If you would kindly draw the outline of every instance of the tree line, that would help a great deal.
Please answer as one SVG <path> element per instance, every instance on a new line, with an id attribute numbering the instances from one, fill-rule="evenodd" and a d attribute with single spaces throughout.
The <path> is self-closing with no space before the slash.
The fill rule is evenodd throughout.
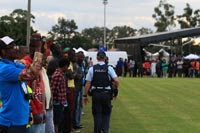
<path id="1" fill-rule="evenodd" d="M 49 31 L 47 38 L 57 41 L 57 43 L 61 44 L 63 48 L 68 47 L 76 47 L 74 48 L 82 47 L 86 49 L 97 47 L 103 43 L 103 35 L 104 27 L 100 27 L 96 26 L 91 28 L 84 28 L 81 32 L 77 32 L 78 27 L 76 23 L 72 18 L 72 20 L 63 18 L 58 18 L 57 24 L 53 25 Z M 170 31 L 174 28 L 178 28 L 180 29 L 200 26 L 200 9 L 195 10 L 191 7 L 189 3 L 186 3 L 186 7 L 183 10 L 183 14 L 175 15 L 175 6 L 172 5 L 165 0 L 160 0 L 159 4 L 154 9 L 154 13 L 152 17 L 155 21 L 154 25 L 156 29 L 156 32 Z M 16 9 L 8 15 L 2 16 L 0 18 L 0 37 L 8 35 L 14 38 L 19 39 L 18 45 L 26 45 L 26 32 L 27 14 L 27 10 Z M 138 29 L 133 28 L 129 26 L 123 25 L 125 26 L 116 26 L 111 29 L 107 28 L 106 29 L 107 34 L 106 37 L 107 46 L 110 48 L 114 45 L 114 39 L 124 37 L 128 37 L 137 35 L 141 35 L 153 33 L 153 30 L 145 27 Z M 39 31 L 31 26 L 31 34 Z M 31 14 L 31 19 L 33 24 L 35 21 L 35 16 Z"/>

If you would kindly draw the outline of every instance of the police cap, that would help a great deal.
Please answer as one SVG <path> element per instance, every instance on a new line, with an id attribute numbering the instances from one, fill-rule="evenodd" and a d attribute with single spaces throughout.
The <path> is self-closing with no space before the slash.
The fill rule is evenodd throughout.
<path id="1" fill-rule="evenodd" d="M 97 57 L 101 59 L 105 59 L 106 57 L 106 53 L 104 51 L 100 51 L 97 53 Z"/>

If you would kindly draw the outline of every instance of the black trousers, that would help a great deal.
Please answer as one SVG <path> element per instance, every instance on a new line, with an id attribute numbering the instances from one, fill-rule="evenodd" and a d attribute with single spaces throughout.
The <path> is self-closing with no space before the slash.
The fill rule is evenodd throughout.
<path id="1" fill-rule="evenodd" d="M 7 126 L 0 125 L 0 133 L 26 133 L 26 125 L 22 126 L 15 126 L 5 127 Z"/>
<path id="2" fill-rule="evenodd" d="M 92 112 L 94 120 L 94 133 L 101 133 L 101 131 L 105 132 L 105 133 L 109 131 L 110 119 L 112 107 L 111 102 L 111 96 L 110 91 L 98 90 L 100 91 L 94 91 L 92 95 Z"/>
<path id="3" fill-rule="evenodd" d="M 61 123 L 59 125 L 59 132 L 62 133 L 70 133 L 71 127 L 69 127 L 69 121 L 70 123 L 69 118 L 70 114 L 69 116 L 70 111 L 69 113 L 69 107 L 64 107 L 62 118 Z"/>

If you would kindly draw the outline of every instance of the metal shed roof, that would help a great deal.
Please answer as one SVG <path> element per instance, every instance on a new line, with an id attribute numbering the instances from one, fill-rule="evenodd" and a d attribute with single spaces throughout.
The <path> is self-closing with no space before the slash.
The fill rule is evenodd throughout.
<path id="1" fill-rule="evenodd" d="M 115 44 L 135 44 L 133 43 L 141 44 L 145 44 L 147 45 L 151 43 L 156 43 L 165 41 L 170 40 L 186 37 L 189 37 L 196 36 L 200 35 L 200 27 L 195 27 L 197 28 L 188 28 L 174 31 L 162 32 L 151 34 L 144 35 L 140 36 L 128 37 L 115 39 Z"/>

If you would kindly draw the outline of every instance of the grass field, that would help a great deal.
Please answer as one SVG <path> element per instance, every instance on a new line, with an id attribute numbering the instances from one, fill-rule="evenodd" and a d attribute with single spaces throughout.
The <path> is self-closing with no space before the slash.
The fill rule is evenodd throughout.
<path id="1" fill-rule="evenodd" d="M 113 107 L 111 120 L 110 131 L 112 133 L 200 133 L 200 89 L 199 85 L 200 83 L 200 79 L 188 78 L 125 78 L 120 78 L 119 96 L 118 99 L 113 101 Z M 84 106 L 84 110 L 85 114 L 82 118 L 82 124 L 86 127 L 80 131 L 83 133 L 93 133 L 93 119 L 91 113 L 91 99 L 89 105 Z"/>

